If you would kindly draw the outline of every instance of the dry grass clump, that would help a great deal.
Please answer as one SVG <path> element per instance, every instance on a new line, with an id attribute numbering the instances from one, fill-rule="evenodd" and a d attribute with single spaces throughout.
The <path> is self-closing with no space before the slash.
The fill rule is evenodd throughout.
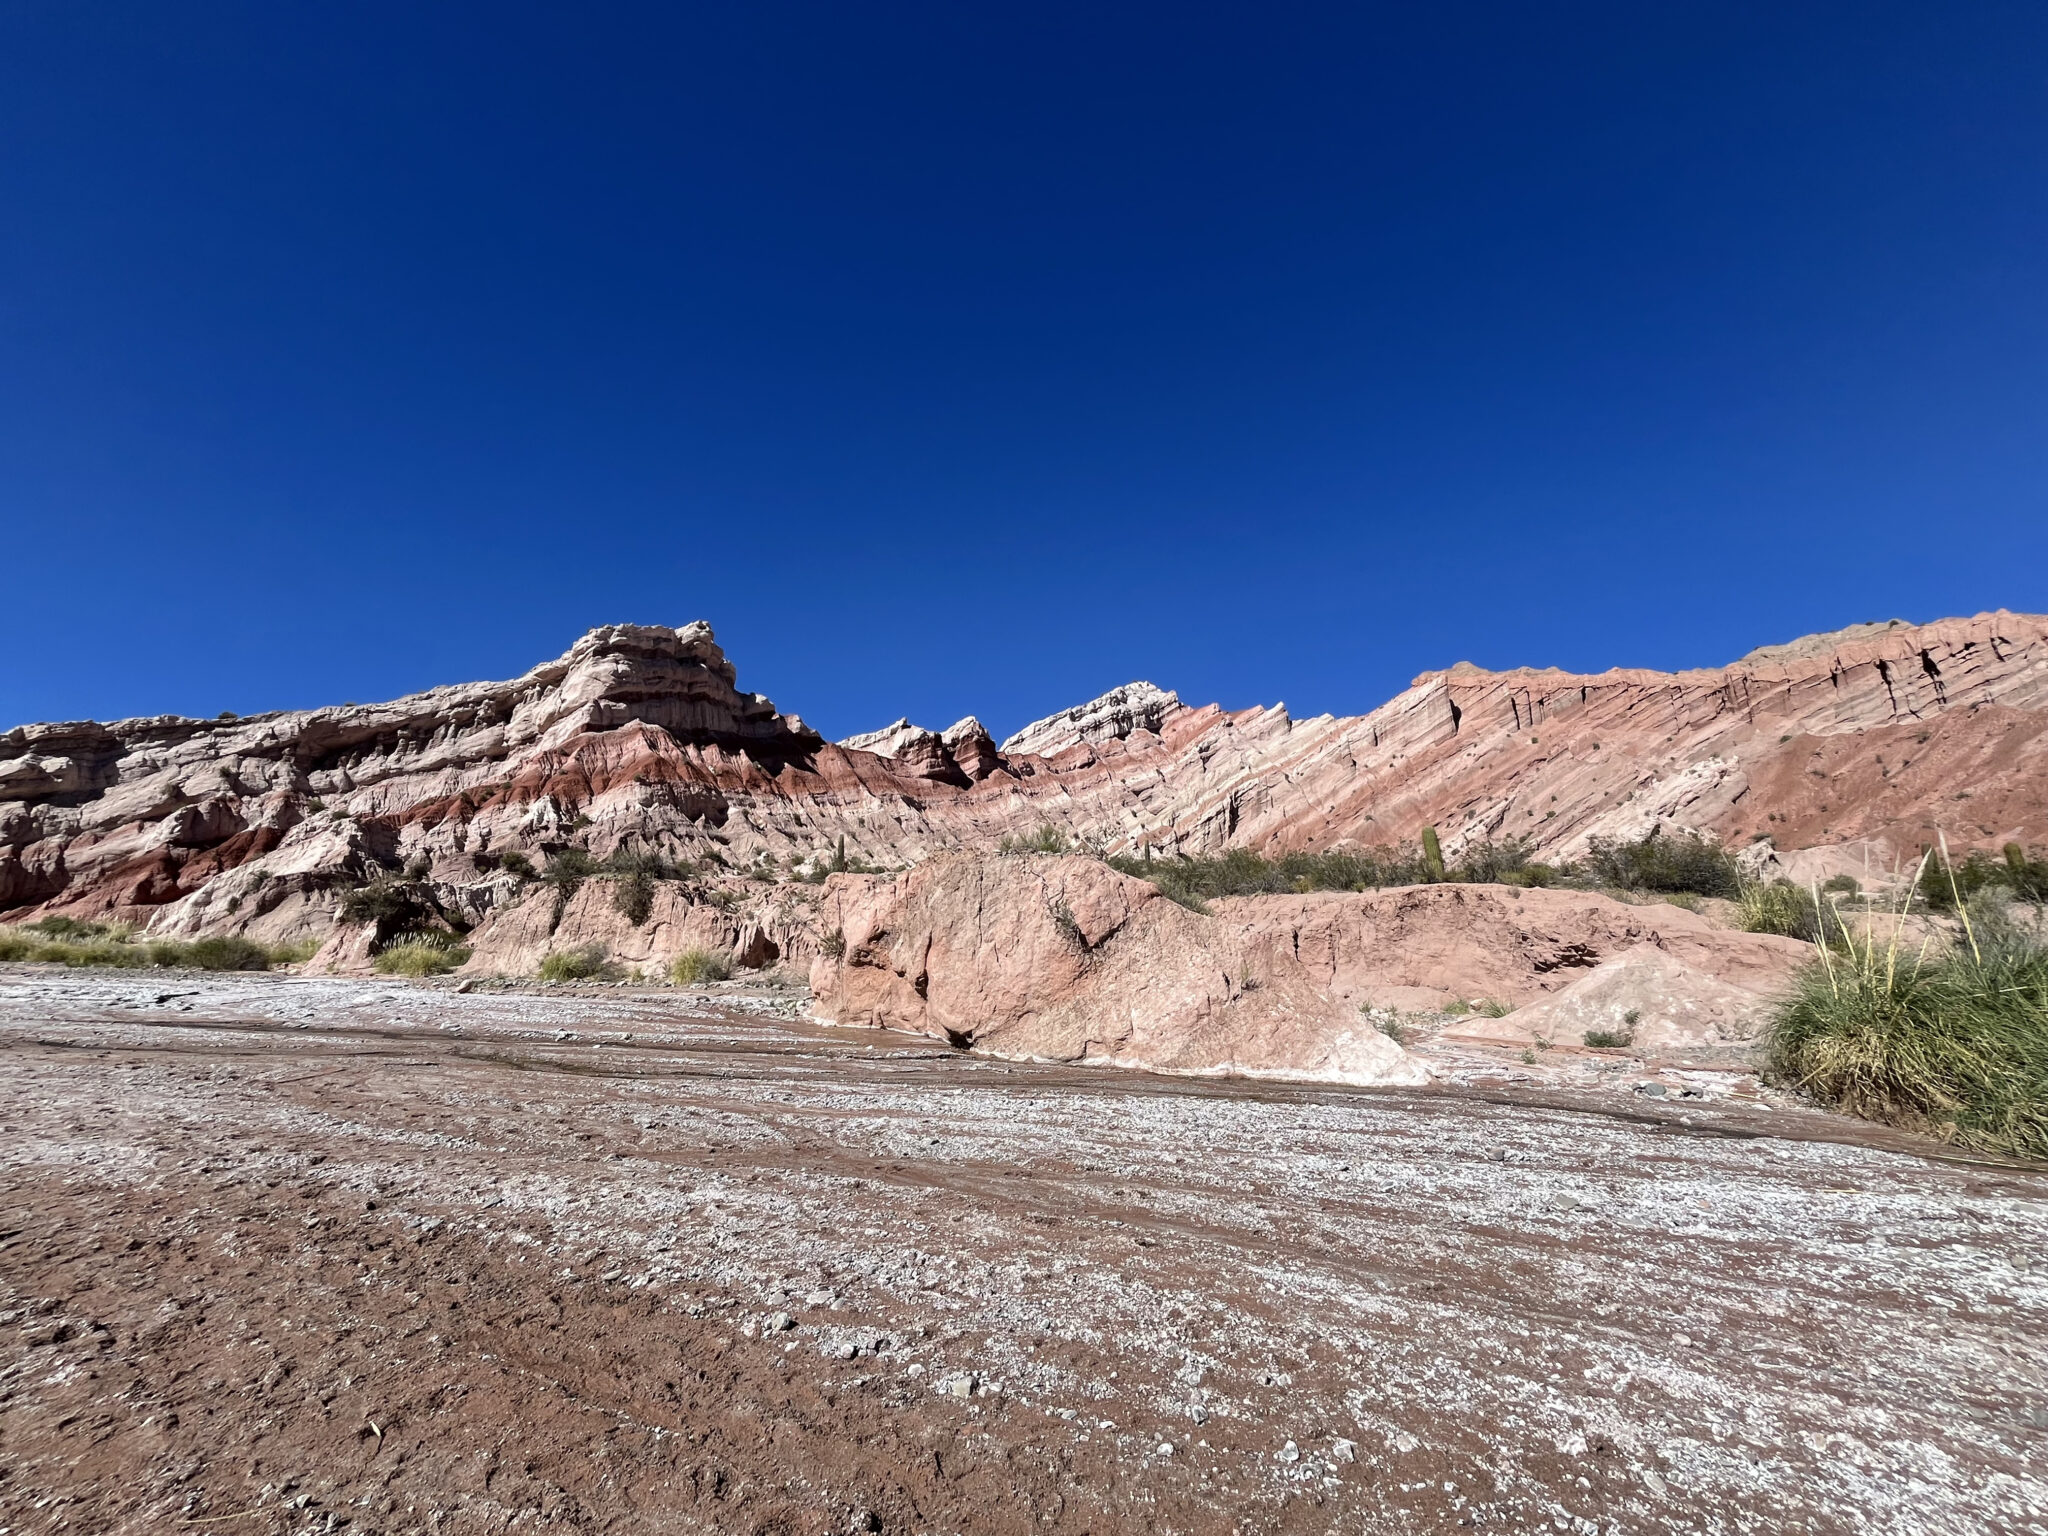
<path id="1" fill-rule="evenodd" d="M 1007 834 L 999 840 L 998 855 L 1007 856 L 1034 854 L 1062 854 L 1077 851 L 1077 844 L 1066 832 L 1049 823 L 1044 823 L 1032 834 Z"/>
<path id="2" fill-rule="evenodd" d="M 218 971 L 266 970 L 274 963 L 289 963 L 309 957 L 311 950 L 301 945 L 268 947 L 239 936 L 210 937 L 188 942 L 164 940 L 137 940 L 127 925 L 86 922 L 54 916 L 20 927 L 0 930 L 0 961 L 26 961 L 63 964 L 69 967 L 154 968 L 184 967 Z"/>
<path id="3" fill-rule="evenodd" d="M 472 952 L 456 935 L 445 930 L 425 929 L 403 934 L 385 945 L 375 957 L 374 967 L 381 974 L 419 978 L 451 972 L 468 960 Z"/>
<path id="4" fill-rule="evenodd" d="M 607 957 L 604 948 L 594 944 L 550 953 L 541 962 L 538 972 L 540 980 L 558 982 L 584 980 L 600 977 L 607 970 Z"/>
<path id="5" fill-rule="evenodd" d="M 1738 924 L 1744 931 L 1790 937 L 1812 942 L 1838 943 L 1846 939 L 1847 929 L 1828 888 L 1813 889 L 1797 887 L 1786 880 L 1770 882 L 1744 882 L 1737 897 L 1739 911 Z"/>
<path id="6" fill-rule="evenodd" d="M 690 985 L 726 980 L 731 976 L 733 969 L 731 957 L 724 952 L 692 947 L 676 955 L 669 968 L 670 978 L 676 985 Z"/>
<path id="7" fill-rule="evenodd" d="M 2001 905 L 1964 906 L 1958 892 L 1964 943 L 1938 954 L 1929 942 L 1906 953 L 1898 936 L 1912 896 L 1902 903 L 1890 942 L 1844 932 L 1838 941 L 1816 943 L 1816 954 L 1775 1023 L 1769 1045 L 1775 1075 L 1819 1099 L 1864 1117 L 1924 1130 L 1970 1149 L 2048 1157 L 2048 949 L 2040 922 L 2020 923 Z"/>

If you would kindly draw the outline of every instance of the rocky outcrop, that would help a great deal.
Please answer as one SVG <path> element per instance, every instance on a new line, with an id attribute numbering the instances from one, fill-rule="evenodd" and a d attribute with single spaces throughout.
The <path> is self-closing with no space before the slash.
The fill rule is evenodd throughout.
<path id="1" fill-rule="evenodd" d="M 1785 978 L 1777 978 L 1777 985 L 1747 985 L 1710 973 L 1653 944 L 1630 947 L 1581 976 L 1564 989 L 1499 1018 L 1462 1020 L 1450 1037 L 1494 1044 L 1576 1048 L 1589 1045 L 1626 1051 L 1635 1058 L 1659 1063 L 1713 1068 L 1755 1065 L 1758 1045 L 1768 1027 Z M 1804 956 L 1787 954 L 1788 963 Z"/>
<path id="2" fill-rule="evenodd" d="M 901 770 L 927 780 L 964 786 L 981 781 L 1001 764 L 988 731 L 971 715 L 957 722 L 942 733 L 930 731 L 902 718 L 882 729 L 845 738 L 839 744 L 842 748 L 888 759 Z"/>
<path id="3" fill-rule="evenodd" d="M 0 735 L 0 917 L 118 916 L 163 934 L 240 933 L 271 941 L 328 934 L 343 891 L 396 870 L 423 868 L 443 909 L 479 924 L 521 890 L 496 868 L 505 855 L 645 853 L 697 865 L 704 893 L 724 900 L 831 862 L 897 868 L 1050 826 L 1103 847 L 1172 853 L 1384 845 L 1439 827 L 1450 855 L 1477 838 L 1521 837 L 1554 858 L 1655 825 L 1699 828 L 1802 872 L 1853 858 L 1860 869 L 1913 855 L 1941 829 L 1956 846 L 2048 845 L 2048 618 L 1998 613 L 1920 626 L 1872 625 L 1757 651 L 1728 668 L 1691 672 L 1434 671 L 1369 715 L 1294 720 L 1284 708 L 1191 708 L 1152 684 L 1134 683 L 1025 728 L 999 747 L 973 718 L 936 733 L 905 722 L 836 745 L 747 692 L 707 626 L 604 626 L 520 679 L 437 688 L 388 703 L 205 721 L 176 717 L 22 726 Z"/>
<path id="4" fill-rule="evenodd" d="M 835 876 L 827 885 L 818 920 L 832 937 L 810 970 L 817 1016 L 840 1024 L 895 1028 L 1003 1054 L 1190 1071 L 1285 1074 L 1365 1083 L 1417 1081 L 1422 1068 L 1373 1027 L 1365 1009 L 1427 1010 L 1479 998 L 1517 1005 L 1501 1038 L 1533 1040 L 1537 1010 L 1594 994 L 1577 1006 L 1604 1021 L 1613 966 L 1701 977 L 1704 996 L 1761 1000 L 1779 992 L 1810 952 L 1792 940 L 1725 931 L 1698 914 L 1668 905 L 1632 907 L 1593 893 L 1459 885 L 1232 899 L 1197 914 L 1093 860 L 1076 857 L 943 857 L 895 878 Z M 1753 1040 L 1754 1019 L 1692 1011 L 1684 1025 L 1728 1024 L 1715 1043 Z M 1643 1023 L 1645 1039 L 1669 1044 L 1665 1012 Z"/>
<path id="5" fill-rule="evenodd" d="M 833 876 L 820 913 L 832 941 L 811 965 L 815 1016 L 831 1022 L 906 1030 L 999 1054 L 1178 1071 L 1286 1075 L 1355 1083 L 1419 1083 L 1428 1076 L 1419 1063 L 1317 984 L 1305 968 L 1270 954 L 1254 957 L 1239 925 L 1190 912 L 1153 888 L 1085 857 L 987 858 L 948 856 L 893 879 Z"/>
<path id="6" fill-rule="evenodd" d="M 1001 750 L 1007 754 L 1051 757 L 1080 745 L 1128 739 L 1138 732 L 1157 734 L 1166 718 L 1182 708 L 1178 695 L 1141 680 L 1121 686 L 1091 701 L 1033 722 L 1003 741 Z"/>

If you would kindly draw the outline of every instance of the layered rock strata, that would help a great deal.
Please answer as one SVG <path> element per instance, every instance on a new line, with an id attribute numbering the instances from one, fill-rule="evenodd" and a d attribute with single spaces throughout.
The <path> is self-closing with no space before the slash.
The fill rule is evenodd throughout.
<path id="1" fill-rule="evenodd" d="M 1473 838 L 1521 836 L 1544 855 L 1573 857 L 1592 839 L 1675 825 L 1809 855 L 1801 871 L 1852 845 L 1863 867 L 1909 857 L 1942 830 L 1959 847 L 2048 843 L 2048 618 L 2000 613 L 1930 624 L 1865 626 L 1754 652 L 1728 668 L 1685 672 L 1435 671 L 1369 715 L 1293 720 L 1283 706 L 1226 712 L 1138 683 L 1033 724 L 998 746 L 973 718 L 936 732 L 904 722 L 834 744 L 747 692 L 707 626 L 604 626 L 517 680 L 437 688 L 388 703 L 205 721 L 175 717 L 23 726 L 0 735 L 0 916 L 121 917 L 161 934 L 244 933 L 267 941 L 328 933 L 343 890 L 403 868 L 417 869 L 447 910 L 474 924 L 523 897 L 503 855 L 646 853 L 697 864 L 702 894 L 747 903 L 832 859 L 894 868 L 1051 826 L 1106 848 L 1194 854 L 1240 845 L 1271 850 L 1395 844 L 1436 824 L 1452 857 Z"/>

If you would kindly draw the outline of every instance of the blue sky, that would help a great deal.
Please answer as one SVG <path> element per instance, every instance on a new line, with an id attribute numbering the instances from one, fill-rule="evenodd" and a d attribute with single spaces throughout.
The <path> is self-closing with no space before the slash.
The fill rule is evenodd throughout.
<path id="1" fill-rule="evenodd" d="M 998 732 L 1137 676 L 1203 701 L 1357 712 L 1443 664 L 1685 667 L 1860 619 L 2048 607 L 2048 8 L 2032 5 L 805 6 L 0 4 L 0 721 L 307 706 L 523 671 L 598 622 L 712 620 L 749 686 L 836 736 L 906 714 L 935 726 L 977 712 Z"/>

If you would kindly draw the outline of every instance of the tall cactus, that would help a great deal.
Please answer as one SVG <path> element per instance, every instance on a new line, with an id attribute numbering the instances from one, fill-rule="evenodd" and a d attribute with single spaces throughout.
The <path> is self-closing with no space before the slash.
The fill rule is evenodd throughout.
<path id="1" fill-rule="evenodd" d="M 1443 882 L 1446 874 L 1438 833 L 1433 824 L 1424 828 L 1422 835 L 1423 854 L 1425 869 L 1428 879 L 1433 882 Z"/>

